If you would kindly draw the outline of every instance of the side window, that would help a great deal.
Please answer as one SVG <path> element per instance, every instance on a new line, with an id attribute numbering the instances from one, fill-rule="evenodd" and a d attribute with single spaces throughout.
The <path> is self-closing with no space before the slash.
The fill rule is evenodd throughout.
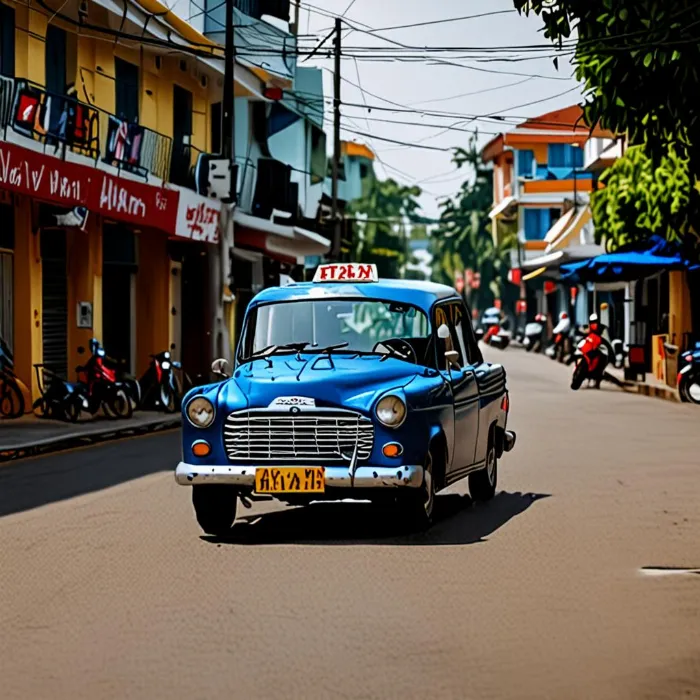
<path id="1" fill-rule="evenodd" d="M 466 346 L 466 354 L 471 365 L 477 365 L 483 363 L 483 357 L 479 348 L 473 329 L 468 307 L 461 305 L 460 307 L 462 316 L 461 321 L 461 330 Z"/>
<path id="2" fill-rule="evenodd" d="M 444 363 L 443 359 L 446 351 L 456 351 L 459 355 L 459 363 L 462 368 L 469 362 L 460 321 L 461 317 L 461 311 L 459 303 L 451 303 L 436 307 L 435 312 L 435 327 L 436 331 L 442 325 L 447 325 L 450 331 L 450 336 L 444 340 L 438 339 L 437 347 L 438 365 L 443 368 Z"/>

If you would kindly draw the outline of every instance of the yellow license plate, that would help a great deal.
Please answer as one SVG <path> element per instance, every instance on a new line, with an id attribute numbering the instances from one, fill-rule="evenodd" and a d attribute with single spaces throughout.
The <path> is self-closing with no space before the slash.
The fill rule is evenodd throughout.
<path id="1" fill-rule="evenodd" d="M 276 468 L 256 468 L 255 490 L 259 493 L 323 493 L 325 489 L 325 471 L 323 467 L 280 467 Z"/>

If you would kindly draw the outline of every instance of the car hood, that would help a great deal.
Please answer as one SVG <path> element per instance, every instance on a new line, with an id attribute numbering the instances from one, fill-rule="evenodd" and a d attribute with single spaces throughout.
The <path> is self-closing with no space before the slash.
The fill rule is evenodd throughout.
<path id="1" fill-rule="evenodd" d="M 314 399 L 317 405 L 343 406 L 367 410 L 378 396 L 391 389 L 405 387 L 418 375 L 424 372 L 424 368 L 392 358 L 381 361 L 377 356 L 335 356 L 330 359 L 326 356 L 310 355 L 298 359 L 292 356 L 278 357 L 246 363 L 236 369 L 232 382 L 246 399 L 248 407 L 267 407 L 278 397 L 303 397 Z M 219 397 L 223 400 L 234 388 L 229 386 Z"/>

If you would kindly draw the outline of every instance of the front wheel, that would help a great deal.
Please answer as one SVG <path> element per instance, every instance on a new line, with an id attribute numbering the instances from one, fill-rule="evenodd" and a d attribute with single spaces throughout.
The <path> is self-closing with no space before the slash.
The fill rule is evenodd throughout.
<path id="1" fill-rule="evenodd" d="M 160 391 L 159 395 L 162 409 L 166 413 L 171 414 L 175 412 L 177 408 L 177 404 L 175 392 L 170 383 L 163 383 L 160 387 Z"/>
<path id="2" fill-rule="evenodd" d="M 491 500 L 495 496 L 497 485 L 497 461 L 495 440 L 493 430 L 492 432 L 488 448 L 485 467 L 469 475 L 469 489 L 471 497 L 475 501 L 483 502 Z"/>
<path id="3" fill-rule="evenodd" d="M 429 528 L 433 520 L 435 501 L 435 484 L 433 472 L 434 459 L 429 451 L 424 467 L 424 478 L 422 486 L 417 489 L 411 489 L 406 493 L 400 495 L 398 503 L 402 518 L 409 530 L 416 531 L 421 531 Z"/>
<path id="4" fill-rule="evenodd" d="M 218 537 L 222 537 L 229 533 L 235 520 L 237 508 L 237 491 L 234 486 L 217 484 L 219 485 L 197 485 L 192 487 L 192 500 L 197 522 L 206 534 Z"/>
<path id="5" fill-rule="evenodd" d="M 584 360 L 580 359 L 577 363 L 573 373 L 571 385 L 572 390 L 578 390 L 581 386 L 586 377 L 586 365 Z"/>
<path id="6" fill-rule="evenodd" d="M 114 392 L 114 393 L 105 404 L 108 406 L 110 417 L 123 418 L 130 418 L 133 414 L 133 407 L 132 403 L 124 390 L 120 388 Z"/>

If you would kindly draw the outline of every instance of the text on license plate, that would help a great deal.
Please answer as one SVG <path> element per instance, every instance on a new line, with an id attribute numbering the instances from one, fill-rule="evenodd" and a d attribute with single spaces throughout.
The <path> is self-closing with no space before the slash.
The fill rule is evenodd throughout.
<path id="1" fill-rule="evenodd" d="M 255 478 L 255 490 L 259 493 L 322 493 L 325 489 L 325 471 L 323 467 L 281 467 L 279 468 L 257 468 Z"/>

